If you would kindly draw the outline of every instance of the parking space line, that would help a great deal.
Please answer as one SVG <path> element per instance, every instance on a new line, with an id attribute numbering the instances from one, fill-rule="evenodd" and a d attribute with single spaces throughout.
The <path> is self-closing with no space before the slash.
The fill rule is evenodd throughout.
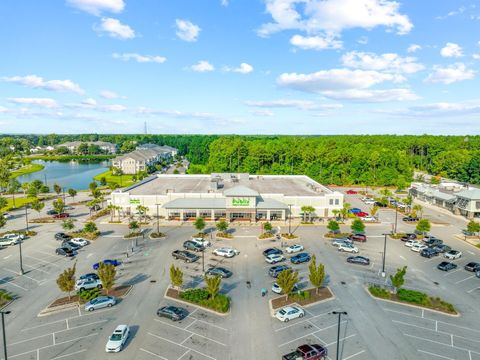
<path id="1" fill-rule="evenodd" d="M 340 341 L 343 341 L 352 337 L 356 336 L 356 334 L 352 334 L 350 335 L 340 339 Z M 328 344 L 326 344 L 327 347 L 337 343 L 337 341 L 333 341 L 335 342 L 332 342 Z"/>
<path id="2" fill-rule="evenodd" d="M 399 324 L 405 325 L 418 328 L 420 329 L 434 331 L 438 332 L 438 331 L 425 327 L 420 326 L 408 323 L 401 321 L 396 320 L 392 320 L 392 322 Z"/>
<path id="3" fill-rule="evenodd" d="M 323 316 L 330 314 L 330 312 L 326 312 L 315 316 L 310 319 L 308 319 L 296 322 L 296 323 L 285 326 L 281 328 L 275 330 L 275 332 L 281 331 L 291 327 L 308 321 Z"/>
<path id="4" fill-rule="evenodd" d="M 440 355 L 430 352 L 418 349 L 417 351 L 423 353 L 437 357 L 449 360 L 456 360 L 452 358 L 451 358 L 441 355 Z"/>
<path id="5" fill-rule="evenodd" d="M 42 324 L 28 328 L 25 328 L 20 331 L 27 331 L 39 328 L 45 326 L 54 324 L 66 321 L 66 319 L 63 319 L 59 320 L 43 324 Z"/>
<path id="6" fill-rule="evenodd" d="M 179 360 L 185 356 L 186 354 L 190 352 L 190 350 L 187 350 L 185 353 L 180 356 L 177 360 Z"/>
<path id="7" fill-rule="evenodd" d="M 31 350 L 23 353 L 12 355 L 8 355 L 8 358 L 13 358 L 24 355 L 34 352 L 35 352 L 39 353 L 38 352 L 39 349 L 34 349 L 36 350 Z M 38 357 L 37 358 L 38 360 Z"/>
<path id="8" fill-rule="evenodd" d="M 83 349 L 72 353 L 62 355 L 52 358 L 52 360 L 58 359 L 74 355 L 87 351 L 87 349 Z"/>
<path id="9" fill-rule="evenodd" d="M 166 358 L 162 357 L 162 356 L 147 350 L 143 348 L 140 348 L 139 350 L 151 355 L 152 355 L 159 358 L 163 360 L 169 360 Z M 189 349 L 187 352 L 188 353 Z"/>
<path id="10" fill-rule="evenodd" d="M 41 338 L 52 335 L 53 334 L 47 333 L 49 334 L 45 334 L 41 335 L 31 338 L 15 342 L 7 344 L 11 346 L 19 344 Z"/>
<path id="11" fill-rule="evenodd" d="M 472 352 L 480 355 L 480 353 L 462 347 L 456 346 L 453 343 L 453 334 L 449 334 L 451 335 L 451 344 L 447 344 L 437 341 L 425 338 L 419 336 L 415 336 L 405 333 L 402 334 L 405 336 L 406 336 L 434 343 L 445 346 L 450 347 L 456 349 L 462 350 L 468 352 Z"/>
<path id="12" fill-rule="evenodd" d="M 23 267 L 24 265 L 25 267 L 33 269 L 37 271 L 42 272 L 46 274 L 50 274 L 50 272 L 48 272 L 39 268 L 34 267 L 27 264 L 23 263 Z"/>
<path id="13" fill-rule="evenodd" d="M 180 341 L 180 345 L 182 345 L 194 335 L 194 333 L 191 333 L 188 337 L 181 342 Z"/>
<path id="14" fill-rule="evenodd" d="M 449 272 L 448 273 L 443 275 L 445 277 L 457 272 L 463 269 L 457 268 L 456 270 Z M 435 268 L 436 270 L 436 267 Z"/>
<path id="15" fill-rule="evenodd" d="M 99 323 L 107 322 L 109 320 L 101 320 L 93 322 L 87 324 L 83 324 L 81 325 L 68 328 L 68 324 L 67 327 L 67 329 L 60 330 L 55 332 L 55 334 L 58 333 L 62 332 L 79 328 L 83 327 L 88 326 Z"/>
<path id="16" fill-rule="evenodd" d="M 6 271 L 16 274 L 16 275 L 24 277 L 29 279 L 37 283 L 37 284 L 41 282 L 40 281 L 33 278 L 24 274 L 20 274 L 19 272 L 6 268 L 2 268 Z"/>
<path id="17" fill-rule="evenodd" d="M 30 258 L 43 263 L 54 266 L 59 267 L 60 267 L 60 266 L 54 263 L 49 262 L 44 260 L 38 259 L 34 257 L 28 255 L 24 255 L 24 257 Z"/>
<path id="18" fill-rule="evenodd" d="M 185 327 L 185 330 L 189 328 L 187 327 L 189 327 L 196 323 L 197 322 L 196 318 L 194 321 Z"/>
<path id="19" fill-rule="evenodd" d="M 462 280 L 455 282 L 455 284 L 458 284 L 470 279 L 476 276 L 474 275 L 472 275 Z"/>
<path id="20" fill-rule="evenodd" d="M 170 340 L 155 334 L 148 332 L 147 334 L 149 335 L 157 338 L 168 342 L 181 347 L 188 349 L 191 351 L 196 352 L 204 356 L 213 360 L 217 360 L 216 359 L 212 357 L 194 349 L 192 349 L 184 345 L 179 344 L 174 342 Z"/>
<path id="21" fill-rule="evenodd" d="M 347 357 L 342 359 L 343 360 L 347 360 L 352 358 L 365 352 L 367 350 L 362 350 L 358 352 Z"/>
<path id="22" fill-rule="evenodd" d="M 9 284 L 13 286 L 17 287 L 25 291 L 27 291 L 29 290 L 21 286 L 14 283 L 13 284 L 13 280 L 7 281 L 3 279 L 0 280 L 0 285 L 5 284 Z"/>
<path id="23" fill-rule="evenodd" d="M 476 287 L 472 289 L 467 291 L 467 293 L 470 293 L 478 289 L 480 289 L 480 287 Z"/>
<path id="24" fill-rule="evenodd" d="M 182 328 L 178 326 L 162 321 L 158 319 L 153 319 L 156 321 L 169 326 L 176 328 L 180 330 L 185 331 L 191 334 L 186 340 L 192 336 L 192 335 L 196 335 L 203 338 L 216 343 L 225 347 L 228 346 L 218 341 L 207 337 L 191 331 L 186 329 L 187 328 Z"/>
<path id="25" fill-rule="evenodd" d="M 199 322 L 204 323 L 217 328 L 226 332 L 228 332 L 228 329 L 221 327 L 217 325 L 211 323 L 207 321 L 202 320 L 194 317 L 191 317 L 194 319 Z"/>

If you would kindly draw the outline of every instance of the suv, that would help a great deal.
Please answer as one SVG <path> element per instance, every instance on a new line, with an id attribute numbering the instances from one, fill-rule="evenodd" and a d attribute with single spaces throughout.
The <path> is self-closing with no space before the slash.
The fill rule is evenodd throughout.
<path id="1" fill-rule="evenodd" d="M 423 258 L 424 257 L 430 258 L 434 256 L 438 256 L 440 254 L 432 248 L 427 248 L 422 250 L 421 250 L 420 254 Z"/>
<path id="2" fill-rule="evenodd" d="M 290 258 L 291 263 L 294 264 L 298 264 L 306 262 L 309 262 L 311 259 L 310 255 L 308 253 L 302 252 L 304 253 L 300 253 Z"/>
<path id="3" fill-rule="evenodd" d="M 0 246 L 16 245 L 16 244 L 20 242 L 20 240 L 15 238 L 9 238 L 3 237 L 1 238 L 0 239 Z"/>
<path id="4" fill-rule="evenodd" d="M 282 360 L 322 360 L 326 358 L 328 353 L 326 348 L 318 344 L 305 344 L 298 347 L 295 351 L 288 354 L 282 356 Z"/>
<path id="5" fill-rule="evenodd" d="M 431 247 L 434 247 L 443 244 L 443 240 L 435 238 L 431 239 L 429 239 L 423 242 L 428 246 Z"/>
<path id="6" fill-rule="evenodd" d="M 334 246 L 338 247 L 343 244 L 352 244 L 352 241 L 348 238 L 339 238 L 334 240 L 330 243 Z"/>
<path id="7" fill-rule="evenodd" d="M 285 270 L 291 269 L 289 266 L 285 265 L 278 265 L 271 267 L 269 270 L 269 275 L 272 277 L 277 278 L 280 273 L 281 272 Z"/>
<path id="8" fill-rule="evenodd" d="M 83 292 L 83 291 L 95 288 L 101 289 L 102 287 L 102 282 L 98 279 L 90 278 L 86 278 L 88 279 L 78 280 L 75 285 L 75 290 L 78 291 Z"/>
<path id="9" fill-rule="evenodd" d="M 465 265 L 464 269 L 467 271 L 473 272 L 480 271 L 480 263 L 474 262 L 470 262 Z"/>
<path id="10" fill-rule="evenodd" d="M 433 249 L 440 253 L 444 253 L 450 251 L 451 249 L 451 247 L 445 244 L 442 244 L 435 246 Z"/>
<path id="11" fill-rule="evenodd" d="M 56 254 L 68 257 L 72 257 L 76 255 L 77 254 L 76 251 L 73 250 L 69 248 L 66 247 L 56 248 Z"/>
<path id="12" fill-rule="evenodd" d="M 179 259 L 184 260 L 184 261 L 189 263 L 196 262 L 199 258 L 200 257 L 188 251 L 184 250 L 176 250 L 172 252 L 172 255 L 174 259 Z"/>
<path id="13" fill-rule="evenodd" d="M 183 243 L 184 250 L 192 250 L 198 252 L 204 251 L 205 249 L 205 247 L 193 241 L 189 240 L 188 240 Z"/>
<path id="14" fill-rule="evenodd" d="M 229 247 L 221 247 L 223 248 L 218 248 L 213 251 L 213 254 L 218 256 L 222 256 L 227 258 L 231 258 L 239 254 L 239 251 L 233 248 Z"/>
<path id="15" fill-rule="evenodd" d="M 66 241 L 71 239 L 71 236 L 68 235 L 62 232 L 58 233 L 56 233 L 54 237 L 55 237 L 56 240 L 61 241 Z"/>
<path id="16" fill-rule="evenodd" d="M 206 248 L 206 247 L 211 246 L 211 245 L 210 241 L 206 240 L 202 238 L 193 238 L 189 241 L 191 241 L 202 246 Z"/>
<path id="17" fill-rule="evenodd" d="M 366 242 L 367 240 L 367 239 L 366 235 L 362 234 L 353 234 L 349 236 L 349 239 L 353 241 Z"/>
<path id="18" fill-rule="evenodd" d="M 383 208 L 387 207 L 387 204 L 381 203 L 383 202 L 375 201 L 373 205 L 377 207 L 379 207 Z"/>
<path id="19" fill-rule="evenodd" d="M 413 240 L 416 239 L 416 234 L 412 233 L 406 233 L 403 237 L 402 235 L 401 241 L 405 242 L 409 240 Z"/>
<path id="20" fill-rule="evenodd" d="M 402 220 L 406 222 L 415 222 L 419 221 L 419 218 L 418 217 L 406 216 L 407 217 L 403 217 Z"/>

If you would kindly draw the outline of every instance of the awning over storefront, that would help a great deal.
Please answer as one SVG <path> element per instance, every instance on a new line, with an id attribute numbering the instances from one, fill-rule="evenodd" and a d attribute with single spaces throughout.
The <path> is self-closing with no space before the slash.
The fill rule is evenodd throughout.
<path id="1" fill-rule="evenodd" d="M 271 209 L 280 210 L 278 209 L 284 210 L 288 209 L 288 205 L 285 204 L 279 201 L 272 199 L 260 199 L 257 203 L 257 209 L 259 209 L 266 210 Z"/>
<path id="2" fill-rule="evenodd" d="M 169 202 L 163 205 L 162 207 L 168 209 L 226 209 L 226 200 L 221 198 L 179 198 L 181 199 L 176 199 Z"/>

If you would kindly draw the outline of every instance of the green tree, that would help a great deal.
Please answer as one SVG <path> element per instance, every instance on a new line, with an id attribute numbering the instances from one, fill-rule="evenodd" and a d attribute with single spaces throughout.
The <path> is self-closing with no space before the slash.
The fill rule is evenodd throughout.
<path id="1" fill-rule="evenodd" d="M 73 199 L 71 200 L 74 201 L 74 197 L 77 195 L 77 191 L 75 189 L 71 188 L 69 188 L 68 191 L 69 196 Z"/>
<path id="2" fill-rule="evenodd" d="M 467 230 L 472 233 L 476 233 L 480 232 L 480 223 L 477 222 L 471 219 L 467 225 Z"/>
<path id="3" fill-rule="evenodd" d="M 397 270 L 396 274 L 392 276 L 393 275 L 390 275 L 390 279 L 393 287 L 394 287 L 394 293 L 396 294 L 398 290 L 402 287 L 405 281 L 404 278 L 406 273 L 407 267 L 408 266 L 404 266 L 403 268 Z"/>
<path id="4" fill-rule="evenodd" d="M 136 208 L 136 209 L 140 216 L 140 221 L 145 221 L 145 219 L 148 208 L 142 205 L 138 205 Z"/>
<path id="5" fill-rule="evenodd" d="M 338 209 L 333 209 L 332 212 L 335 219 L 339 220 L 339 215 L 341 211 Z"/>
<path id="6" fill-rule="evenodd" d="M 206 276 L 205 274 L 204 279 L 207 286 L 206 290 L 209 294 L 211 299 L 215 299 L 220 289 L 221 282 L 222 278 L 219 275 L 215 276 Z"/>
<path id="7" fill-rule="evenodd" d="M 92 193 L 96 188 L 97 190 L 98 185 L 96 181 L 93 181 L 89 183 L 89 189 Z"/>
<path id="8" fill-rule="evenodd" d="M 8 203 L 7 199 L 3 197 L 0 196 L 0 210 L 6 207 L 7 207 Z"/>
<path id="9" fill-rule="evenodd" d="M 308 220 L 310 223 L 311 219 L 311 214 L 315 212 L 315 208 L 311 206 L 303 206 L 302 205 L 301 210 L 303 214 L 303 222 L 304 222 L 308 221 L 306 219 L 308 216 Z"/>
<path id="10" fill-rule="evenodd" d="M 204 219 L 200 217 L 197 217 L 193 224 L 197 231 L 202 232 L 203 229 L 205 228 L 206 224 Z"/>
<path id="11" fill-rule="evenodd" d="M 379 206 L 374 206 L 372 207 L 370 212 L 371 216 L 375 216 L 377 213 L 379 208 L 377 207 Z"/>
<path id="12" fill-rule="evenodd" d="M 271 233 L 271 232 L 273 228 L 271 223 L 267 221 L 263 225 L 263 229 L 265 233 Z"/>
<path id="13" fill-rule="evenodd" d="M 407 196 L 407 197 L 403 199 L 403 202 L 407 207 L 406 211 L 409 212 L 410 212 L 411 206 L 413 202 L 413 200 L 412 196 L 408 195 L 410 196 Z"/>
<path id="14" fill-rule="evenodd" d="M 65 220 L 64 220 L 62 224 L 62 228 L 67 231 L 72 230 L 75 226 L 73 220 L 69 219 Z"/>
<path id="15" fill-rule="evenodd" d="M 53 188 L 54 192 L 58 195 L 61 195 L 59 194 L 63 191 L 62 190 L 61 186 L 55 183 L 53 186 Z"/>
<path id="16" fill-rule="evenodd" d="M 86 233 L 94 233 L 98 231 L 96 224 L 92 221 L 89 222 L 85 223 L 83 230 Z"/>
<path id="17" fill-rule="evenodd" d="M 41 201 L 37 198 L 31 203 L 31 208 L 40 213 L 43 208 L 44 208 L 45 204 L 45 203 Z"/>
<path id="18" fill-rule="evenodd" d="M 10 179 L 8 185 L 7 192 L 12 195 L 13 208 L 16 208 L 15 195 L 19 190 L 21 188 L 21 184 L 20 183 L 17 179 L 13 178 L 15 179 Z"/>
<path id="19" fill-rule="evenodd" d="M 379 192 L 382 196 L 381 202 L 385 204 L 389 203 L 388 198 L 392 196 L 392 192 L 389 189 L 385 188 L 379 191 Z"/>
<path id="20" fill-rule="evenodd" d="M 294 269 L 288 269 L 280 272 L 276 280 L 277 283 L 282 290 L 282 291 L 286 296 L 287 300 L 295 285 L 298 281 L 298 272 L 294 271 L 292 270 Z"/>
<path id="21" fill-rule="evenodd" d="M 344 202 L 343 207 L 340 211 L 343 221 L 344 220 L 348 217 L 350 208 L 351 208 L 351 204 L 349 203 L 345 203 Z"/>
<path id="22" fill-rule="evenodd" d="M 74 291 L 75 287 L 76 280 L 75 276 L 76 270 L 76 262 L 73 266 L 73 267 L 65 269 L 59 276 L 56 281 L 59 288 L 62 292 L 67 292 L 68 294 L 69 299 L 71 299 L 71 292 Z"/>
<path id="23" fill-rule="evenodd" d="M 0 228 L 1 228 L 6 225 L 7 220 L 4 217 L 4 216 L 3 212 L 0 212 Z"/>
<path id="24" fill-rule="evenodd" d="M 131 231 L 131 232 L 135 232 L 140 227 L 138 222 L 134 220 L 133 220 L 131 221 L 130 221 L 128 226 Z"/>
<path id="25" fill-rule="evenodd" d="M 0 299 L 1 301 L 5 301 L 7 302 L 13 300 L 13 296 L 5 290 L 1 289 L 0 290 Z"/>
<path id="26" fill-rule="evenodd" d="M 430 223 L 428 219 L 422 219 L 417 223 L 416 230 L 419 232 L 423 234 L 429 232 L 431 228 L 431 227 Z"/>
<path id="27" fill-rule="evenodd" d="M 365 225 L 362 220 L 357 218 L 358 219 L 354 219 L 351 225 L 352 232 L 359 233 L 363 233 L 365 229 Z"/>
<path id="28" fill-rule="evenodd" d="M 312 284 L 316 289 L 316 293 L 318 294 L 318 289 L 322 286 L 325 279 L 326 274 L 325 273 L 325 268 L 323 264 L 316 264 L 316 256 L 314 255 L 313 254 L 309 265 L 309 279 Z"/>
<path id="29" fill-rule="evenodd" d="M 421 217 L 422 213 L 422 209 L 423 209 L 421 205 L 417 204 L 413 206 L 412 211 L 412 216 L 414 217 L 418 216 Z"/>
<path id="30" fill-rule="evenodd" d="M 57 198 L 59 199 L 53 201 L 53 205 L 54 209 L 57 213 L 63 213 L 64 211 L 65 205 L 62 199 L 61 198 Z"/>
<path id="31" fill-rule="evenodd" d="M 175 288 L 179 289 L 182 287 L 183 283 L 183 273 L 180 267 L 175 267 L 175 265 L 173 263 L 170 268 L 170 277 L 171 283 Z"/>
<path id="32" fill-rule="evenodd" d="M 99 267 L 97 271 L 98 276 L 100 279 L 102 283 L 103 288 L 106 290 L 107 296 L 114 285 L 115 282 L 116 270 L 115 266 L 111 264 L 106 264 L 102 262 L 100 262 Z"/>
<path id="33" fill-rule="evenodd" d="M 219 232 L 224 233 L 227 231 L 228 227 L 228 223 L 224 220 L 220 220 L 216 225 L 216 228 Z"/>
<path id="34" fill-rule="evenodd" d="M 331 232 L 335 232 L 341 229 L 337 221 L 333 220 L 330 220 L 327 225 L 327 230 L 328 228 Z"/>

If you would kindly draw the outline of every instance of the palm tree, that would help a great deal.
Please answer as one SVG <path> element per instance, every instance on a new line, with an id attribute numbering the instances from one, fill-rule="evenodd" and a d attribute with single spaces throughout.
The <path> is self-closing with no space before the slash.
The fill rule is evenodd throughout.
<path id="1" fill-rule="evenodd" d="M 422 217 L 422 213 L 423 207 L 421 205 L 417 204 L 413 206 L 412 210 L 412 214 L 414 217 L 417 216 L 418 212 L 419 214 L 420 212 L 419 217 Z"/>
<path id="2" fill-rule="evenodd" d="M 344 202 L 343 207 L 340 211 L 341 214 L 344 221 L 348 216 L 350 207 L 351 207 L 351 204 L 349 203 L 345 203 Z"/>

